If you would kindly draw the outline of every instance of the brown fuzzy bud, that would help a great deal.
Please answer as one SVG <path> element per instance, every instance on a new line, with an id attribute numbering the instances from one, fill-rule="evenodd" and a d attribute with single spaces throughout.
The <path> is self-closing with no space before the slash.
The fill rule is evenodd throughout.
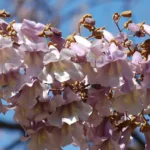
<path id="1" fill-rule="evenodd" d="M 125 43 L 126 48 L 127 47 L 130 47 L 132 43 L 132 41 L 131 40 L 127 40 Z"/>
<path id="2" fill-rule="evenodd" d="M 126 28 L 128 28 L 128 24 L 133 22 L 132 21 L 131 19 L 129 20 L 128 21 L 124 23 L 124 28 L 128 29 Z"/>
<path id="3" fill-rule="evenodd" d="M 0 17 L 4 18 L 9 17 L 10 17 L 10 14 L 3 9 L 4 10 L 0 10 Z"/>
<path id="4" fill-rule="evenodd" d="M 150 127 L 148 123 L 146 122 L 142 124 L 140 128 L 140 132 L 144 132 L 142 133 L 150 131 Z"/>
<path id="5" fill-rule="evenodd" d="M 76 42 L 76 41 L 73 35 L 69 35 L 68 37 L 67 35 L 66 41 L 72 42 Z"/>
<path id="6" fill-rule="evenodd" d="M 121 16 L 117 13 L 114 13 L 112 17 L 114 21 L 118 21 L 120 17 Z"/>
<path id="7" fill-rule="evenodd" d="M 55 47 L 57 47 L 57 44 L 54 43 L 50 41 L 48 43 L 48 47 L 52 46 L 51 45 Z"/>
<path id="8" fill-rule="evenodd" d="M 101 28 L 96 28 L 93 32 L 93 36 L 97 39 L 101 39 L 103 36 L 103 30 L 102 32 Z"/>
<path id="9" fill-rule="evenodd" d="M 82 25 L 90 31 L 92 31 L 96 28 L 95 27 L 90 25 L 91 24 L 85 24 L 87 23 L 84 24 Z"/>
<path id="10" fill-rule="evenodd" d="M 143 22 L 137 24 L 139 27 L 143 28 L 144 23 L 145 24 L 144 20 Z"/>
<path id="11" fill-rule="evenodd" d="M 86 14 L 81 18 L 85 18 L 83 19 L 88 18 L 92 18 L 92 15 L 90 14 Z"/>
<path id="12" fill-rule="evenodd" d="M 90 14 L 86 14 L 83 16 L 82 17 L 79 22 L 79 24 L 83 24 L 84 23 L 86 18 L 92 18 L 92 15 Z"/>
<path id="13" fill-rule="evenodd" d="M 9 24 L 6 29 L 6 30 L 10 31 L 8 30 L 11 30 L 11 25 Z"/>
<path id="14" fill-rule="evenodd" d="M 150 48 L 150 39 L 145 40 L 140 46 L 143 48 L 147 48 L 145 49 Z"/>
<path id="15" fill-rule="evenodd" d="M 141 56 L 142 55 L 146 56 L 147 54 L 147 50 L 143 49 L 141 52 Z"/>
<path id="16" fill-rule="evenodd" d="M 123 11 L 120 15 L 124 17 L 132 17 L 132 11 L 130 10 L 126 11 Z"/>
<path id="17" fill-rule="evenodd" d="M 38 33 L 39 38 L 40 37 L 43 37 L 44 35 L 44 31 L 42 31 Z"/>
<path id="18" fill-rule="evenodd" d="M 47 24 L 45 28 L 45 30 L 49 30 L 51 26 L 51 24 Z"/>

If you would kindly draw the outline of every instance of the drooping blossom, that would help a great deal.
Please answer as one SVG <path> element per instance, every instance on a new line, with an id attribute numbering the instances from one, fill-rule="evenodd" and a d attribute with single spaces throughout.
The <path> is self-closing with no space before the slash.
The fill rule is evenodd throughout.
<path id="1" fill-rule="evenodd" d="M 65 146 L 71 144 L 75 146 L 79 146 L 81 150 L 85 150 L 89 147 L 89 150 L 126 150 L 132 133 L 138 126 L 145 136 L 147 144 L 145 148 L 149 150 L 149 123 L 145 116 L 150 113 L 150 50 L 150 40 L 148 39 L 138 44 L 132 39 L 136 36 L 139 38 L 150 34 L 150 25 L 142 23 L 139 24 L 129 21 L 125 23 L 124 27 L 121 29 L 118 23 L 121 17 L 131 17 L 131 11 L 126 11 L 120 14 L 115 13 L 113 18 L 120 32 L 116 36 L 102 27 L 96 27 L 94 20 L 90 14 L 85 15 L 79 22 L 78 29 L 74 34 L 70 35 L 65 39 L 61 31 L 49 24 L 47 25 L 24 19 L 22 23 L 13 22 L 9 23 L 1 19 L 0 23 L 0 113 L 4 114 L 12 108 L 15 112 L 14 119 L 21 125 L 26 134 L 21 140 L 29 140 L 28 146 L 30 150 L 61 150 Z M 89 30 L 90 34 L 87 38 L 80 33 L 82 26 Z M 5 14 L 5 10 L 1 12 Z M 6 105 L 2 99 L 7 103 Z"/>

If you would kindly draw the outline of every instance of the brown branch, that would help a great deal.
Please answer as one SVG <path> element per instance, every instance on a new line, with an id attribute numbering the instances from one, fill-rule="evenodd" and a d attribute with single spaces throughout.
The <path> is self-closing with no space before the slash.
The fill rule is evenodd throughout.
<path id="1" fill-rule="evenodd" d="M 21 130 L 19 131 L 24 132 L 23 128 L 18 124 L 9 123 L 1 121 L 0 122 L 0 128 L 14 130 Z"/>
<path id="2" fill-rule="evenodd" d="M 132 136 L 137 142 L 141 147 L 142 149 L 140 150 L 144 149 L 143 150 L 145 149 L 145 143 L 143 139 L 139 136 L 139 132 L 134 131 L 131 135 L 132 135 Z"/>

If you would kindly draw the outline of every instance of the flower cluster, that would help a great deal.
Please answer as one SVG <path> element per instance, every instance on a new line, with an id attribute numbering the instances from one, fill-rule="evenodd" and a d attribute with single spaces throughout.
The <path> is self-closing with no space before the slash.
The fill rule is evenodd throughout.
<path id="1" fill-rule="evenodd" d="M 133 23 L 131 19 L 126 22 L 121 30 L 119 24 L 119 20 L 124 17 L 129 18 L 133 15 L 131 11 L 125 11 L 120 14 L 116 13 L 113 15 L 113 19 L 118 29 L 119 33 L 115 36 L 103 27 L 97 28 L 95 25 L 95 21 L 90 14 L 83 16 L 79 22 L 77 31 L 65 39 L 62 35 L 61 31 L 50 24 L 45 25 L 24 19 L 22 23 L 16 23 L 15 21 L 8 23 L 1 18 L 0 23 L 0 98 L 5 100 L 8 104 L 4 105 L 0 99 L 0 112 L 4 114 L 12 108 L 15 112 L 14 118 L 23 128 L 26 136 L 22 137 L 23 141 L 29 140 L 28 146 L 30 150 L 60 150 L 65 146 L 69 144 L 73 144 L 80 147 L 81 150 L 85 150 L 89 147 L 89 150 L 125 150 L 130 141 L 130 137 L 135 128 L 139 127 L 141 132 L 146 136 L 146 141 L 150 141 L 150 126 L 145 116 L 150 113 L 150 39 L 147 39 L 141 43 L 137 44 L 133 43 L 133 38 L 148 37 L 150 34 L 150 26 L 144 23 Z M 81 33 L 82 28 L 86 28 L 90 34 L 88 37 L 84 37 Z M 0 13 L 0 17 L 9 17 L 9 14 L 3 10 Z M 147 150 L 150 149 L 149 142 L 146 145 Z"/>

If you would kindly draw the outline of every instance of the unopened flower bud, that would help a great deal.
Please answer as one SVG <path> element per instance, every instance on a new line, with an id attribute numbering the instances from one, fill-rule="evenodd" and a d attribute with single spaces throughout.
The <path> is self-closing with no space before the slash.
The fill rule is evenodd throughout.
<path id="1" fill-rule="evenodd" d="M 66 41 L 72 42 L 76 42 L 76 41 L 73 35 L 69 35 L 68 37 L 67 35 Z"/>
<path id="2" fill-rule="evenodd" d="M 129 20 L 128 21 L 124 23 L 124 28 L 128 29 L 126 28 L 128 28 L 128 24 L 133 22 L 132 21 L 131 19 Z"/>
<path id="3" fill-rule="evenodd" d="M 85 18 L 83 19 L 88 18 L 92 18 L 92 15 L 90 14 L 86 14 L 81 18 Z"/>
<path id="4" fill-rule="evenodd" d="M 103 36 L 103 30 L 100 29 L 102 28 L 96 28 L 93 32 L 93 36 L 98 39 L 101 39 Z"/>
<path id="5" fill-rule="evenodd" d="M 95 25 L 95 20 L 92 18 L 85 18 L 85 23 L 92 25 L 91 26 Z"/>
<path id="6" fill-rule="evenodd" d="M 119 20 L 120 16 L 118 13 L 113 14 L 113 17 L 112 17 L 114 21 L 115 21 Z"/>
<path id="7" fill-rule="evenodd" d="M 150 39 L 148 39 L 144 41 L 140 46 L 143 48 L 150 48 Z"/>
<path id="8" fill-rule="evenodd" d="M 146 122 L 142 124 L 140 128 L 140 132 L 146 132 L 150 130 L 149 124 Z"/>
<path id="9" fill-rule="evenodd" d="M 132 43 L 132 41 L 131 40 L 127 40 L 125 43 L 125 46 L 130 47 Z"/>
<path id="10" fill-rule="evenodd" d="M 124 17 L 132 17 L 132 11 L 130 10 L 126 11 L 123 11 L 120 15 Z"/>
<path id="11" fill-rule="evenodd" d="M 10 31 L 8 30 L 11 30 L 11 25 L 9 24 L 6 29 L 6 30 Z"/>
<path id="12" fill-rule="evenodd" d="M 10 14 L 3 9 L 4 10 L 0 10 L 0 17 L 7 18 L 5 17 L 10 17 Z"/>
<path id="13" fill-rule="evenodd" d="M 79 24 L 83 24 L 84 23 L 86 18 L 92 18 L 92 15 L 90 14 L 86 14 L 83 16 L 82 17 L 79 22 Z"/>
<path id="14" fill-rule="evenodd" d="M 82 25 L 90 31 L 92 31 L 96 28 L 95 27 L 90 25 L 91 24 L 85 24 L 87 23 L 84 24 Z"/>

